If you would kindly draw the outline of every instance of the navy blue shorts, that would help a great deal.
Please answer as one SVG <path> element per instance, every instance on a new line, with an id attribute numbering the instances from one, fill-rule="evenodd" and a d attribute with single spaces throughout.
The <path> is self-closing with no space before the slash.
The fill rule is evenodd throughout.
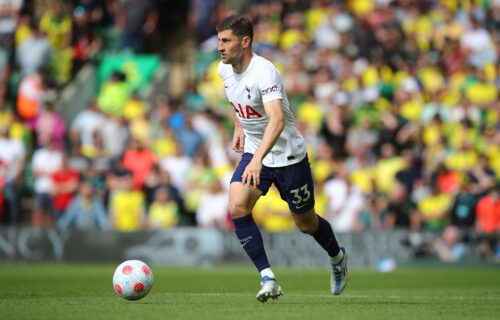
<path id="1" fill-rule="evenodd" d="M 282 199 L 287 202 L 292 213 L 303 213 L 313 208 L 315 203 L 314 196 L 314 188 L 311 170 L 307 155 L 304 159 L 298 163 L 292 165 L 281 167 L 267 167 L 263 165 L 260 177 L 260 182 L 257 186 L 265 195 L 273 183 L 279 191 Z M 254 155 L 249 153 L 244 153 L 237 168 L 232 176 L 231 183 L 236 181 L 241 182 L 244 171 Z"/>

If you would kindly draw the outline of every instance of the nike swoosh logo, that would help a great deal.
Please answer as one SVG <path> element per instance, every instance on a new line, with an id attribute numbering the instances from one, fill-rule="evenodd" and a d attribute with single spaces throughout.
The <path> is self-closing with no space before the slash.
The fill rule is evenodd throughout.
<path id="1" fill-rule="evenodd" d="M 243 247 L 247 244 L 248 244 L 250 240 L 248 240 L 243 243 L 241 243 L 242 248 Z"/>
<path id="2" fill-rule="evenodd" d="M 304 204 L 300 206 L 296 206 L 296 209 L 299 209 L 305 206 L 307 203 L 304 203 Z"/>

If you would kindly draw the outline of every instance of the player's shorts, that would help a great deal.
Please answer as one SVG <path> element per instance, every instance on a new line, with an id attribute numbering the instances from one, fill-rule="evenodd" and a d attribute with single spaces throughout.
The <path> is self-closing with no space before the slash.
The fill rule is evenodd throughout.
<path id="1" fill-rule="evenodd" d="M 298 163 L 292 165 L 281 167 L 267 167 L 263 165 L 260 176 L 260 182 L 257 186 L 265 196 L 273 182 L 279 191 L 282 199 L 287 202 L 292 213 L 303 213 L 313 208 L 315 203 L 314 194 L 314 188 L 311 170 L 307 155 L 304 159 Z M 249 153 L 244 153 L 232 177 L 231 182 L 242 181 L 242 176 L 246 167 L 254 155 Z"/>

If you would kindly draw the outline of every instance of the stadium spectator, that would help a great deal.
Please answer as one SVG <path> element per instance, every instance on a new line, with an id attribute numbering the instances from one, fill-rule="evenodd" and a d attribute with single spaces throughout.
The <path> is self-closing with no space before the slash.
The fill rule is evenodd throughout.
<path id="1" fill-rule="evenodd" d="M 74 76 L 76 73 L 84 64 L 92 59 L 100 49 L 102 45 L 102 41 L 95 32 L 95 28 L 98 27 L 103 17 L 103 12 L 98 2 L 94 0 L 85 0 L 81 1 L 74 1 L 81 3 L 74 6 L 73 13 L 72 44 L 74 50 L 73 59 L 73 66 L 72 75 Z"/>
<path id="2" fill-rule="evenodd" d="M 187 20 L 188 24 L 191 28 L 195 42 L 198 46 L 208 39 L 216 34 L 215 27 L 218 21 L 217 11 L 222 2 L 218 0 L 189 0 L 189 8 Z"/>
<path id="3" fill-rule="evenodd" d="M 151 45 L 149 41 L 152 34 L 156 29 L 158 24 L 158 14 L 155 2 L 148 0 L 127 0 L 119 2 L 117 21 L 118 27 L 123 31 L 122 40 L 122 47 L 131 49 L 134 53 L 138 54 L 148 52 Z"/>
<path id="4" fill-rule="evenodd" d="M 76 192 L 77 192 L 80 178 L 79 174 L 76 170 L 69 168 L 67 155 L 63 153 L 61 159 L 61 166 L 52 174 L 51 193 L 53 200 L 53 204 L 54 214 L 57 220 L 64 213 L 70 204 Z"/>
<path id="5" fill-rule="evenodd" d="M 496 232 L 500 230 L 500 205 L 499 190 L 498 186 L 495 186 L 490 188 L 490 189 L 486 195 L 480 198 L 476 208 L 476 229 L 481 232 L 486 234 L 490 234 Z"/>
<path id="6" fill-rule="evenodd" d="M 133 189 L 133 175 L 130 173 L 119 178 L 120 180 L 120 189 L 118 189 L 111 194 L 109 208 L 109 214 L 110 224 L 113 229 L 120 231 L 128 232 L 137 231 L 146 227 L 147 225 L 144 194 L 139 190 Z"/>
<path id="7" fill-rule="evenodd" d="M 458 192 L 454 198 L 453 204 L 450 210 L 450 224 L 456 226 L 462 229 L 473 229 L 475 225 L 476 215 L 476 206 L 480 197 L 484 195 L 479 196 L 471 192 L 472 190 L 472 184 L 467 181 L 461 185 L 460 191 Z"/>
<path id="8" fill-rule="evenodd" d="M 452 170 L 451 171 L 448 167 L 444 162 L 438 166 L 436 173 L 436 182 L 441 192 L 453 195 L 459 191 L 461 183 L 459 172 Z"/>
<path id="9" fill-rule="evenodd" d="M 186 191 L 184 197 L 184 208 L 191 218 L 191 224 L 196 226 L 196 212 L 200 204 L 203 193 L 212 184 L 215 179 L 214 172 L 210 166 L 208 156 L 204 151 L 201 151 L 194 156 L 192 166 L 187 170 L 185 175 L 186 185 Z"/>
<path id="10" fill-rule="evenodd" d="M 474 17 L 471 21 L 471 28 L 464 33 L 460 39 L 461 46 L 467 54 L 467 60 L 470 65 L 480 68 L 483 67 L 486 62 L 496 63 L 498 57 L 494 48 L 490 33 L 480 25 L 480 22 Z"/>
<path id="11" fill-rule="evenodd" d="M 4 125 L 0 127 L 0 176 L 2 187 L 3 202 L 7 205 L 7 211 L 8 221 L 10 225 L 16 225 L 20 220 L 19 193 L 21 186 L 22 174 L 25 163 L 26 155 L 25 145 L 18 139 L 13 138 L 9 136 L 9 132 L 10 126 Z"/>
<path id="12" fill-rule="evenodd" d="M 125 119 L 129 121 L 133 121 L 133 119 L 144 115 L 148 113 L 149 109 L 149 105 L 145 102 L 140 99 L 138 91 L 134 90 L 131 94 L 129 99 L 125 104 L 122 110 L 122 113 Z"/>
<path id="13" fill-rule="evenodd" d="M 422 199 L 417 203 L 417 207 L 422 226 L 425 230 L 442 230 L 449 217 L 449 210 L 452 204 L 452 197 L 447 193 L 441 191 L 438 185 L 432 183 L 431 188 L 431 194 Z"/>
<path id="14" fill-rule="evenodd" d="M 70 130 L 70 141 L 75 144 L 92 145 L 93 141 L 93 133 L 98 130 L 101 126 L 101 121 L 103 120 L 103 116 L 100 112 L 98 108 L 97 102 L 94 98 L 89 104 L 87 108 L 77 113 L 71 125 Z"/>
<path id="15" fill-rule="evenodd" d="M 193 126 L 192 117 L 187 115 L 184 125 L 182 129 L 177 132 L 177 139 L 182 147 L 186 155 L 192 158 L 198 153 L 204 141 L 203 137 Z"/>
<path id="16" fill-rule="evenodd" d="M 172 228 L 176 226 L 179 222 L 179 216 L 180 212 L 179 208 L 177 204 L 174 200 L 170 198 L 170 194 L 169 190 L 165 187 L 160 187 L 155 190 L 154 200 L 149 208 L 148 221 L 153 230 L 158 230 Z"/>
<path id="17" fill-rule="evenodd" d="M 0 68 L 1 66 L 0 75 L 1 82 L 0 87 L 0 101 L 7 97 L 8 88 L 7 84 L 14 65 L 15 49 L 15 41 L 14 37 L 16 29 L 18 17 L 24 4 L 24 0 L 8 0 L 10 1 L 5 1 L 0 4 Z"/>
<path id="18" fill-rule="evenodd" d="M 122 116 L 122 110 L 125 105 L 129 99 L 131 94 L 131 89 L 129 84 L 126 80 L 126 76 L 123 72 L 115 71 L 111 73 L 109 80 L 102 84 L 99 94 L 97 99 L 100 110 L 105 113 L 110 115 L 115 118 Z"/>
<path id="19" fill-rule="evenodd" d="M 125 151 L 128 142 L 130 137 L 130 132 L 126 122 L 124 118 L 122 117 L 115 119 L 108 114 L 104 114 L 99 132 L 103 140 L 103 147 L 111 158 L 122 156 Z"/>
<path id="20" fill-rule="evenodd" d="M 46 75 L 44 71 L 39 69 L 36 73 L 25 75 L 22 79 L 19 85 L 17 99 L 17 113 L 25 122 L 32 131 L 35 127 L 36 119 L 41 112 L 47 100 L 53 98 L 54 92 L 48 89 L 46 81 Z"/>
<path id="21" fill-rule="evenodd" d="M 381 146 L 380 151 L 380 157 L 376 164 L 374 176 L 376 187 L 378 191 L 384 194 L 389 194 L 392 190 L 396 182 L 396 173 L 403 169 L 405 164 L 403 159 L 398 155 L 396 153 L 395 146 L 391 143 L 386 143 Z"/>
<path id="22" fill-rule="evenodd" d="M 203 193 L 199 204 L 196 211 L 196 222 L 198 227 L 205 228 L 216 228 L 226 230 L 230 227 L 228 216 L 229 216 L 229 199 L 219 180 L 215 179 L 207 189 Z"/>
<path id="23" fill-rule="evenodd" d="M 294 223 L 293 219 L 290 215 L 288 205 L 281 200 L 279 191 L 275 187 L 271 187 L 265 197 L 262 197 L 256 204 L 252 211 L 252 215 L 257 224 L 265 230 L 269 232 L 288 232 L 294 230 Z"/>
<path id="24" fill-rule="evenodd" d="M 20 41 L 16 50 L 17 61 L 20 67 L 21 76 L 35 73 L 39 70 L 42 69 L 46 70 L 49 66 L 51 62 L 51 47 L 48 39 L 38 28 L 35 24 L 31 23 L 29 27 L 29 35 Z"/>
<path id="25" fill-rule="evenodd" d="M 61 150 L 63 149 L 66 136 L 66 124 L 64 120 L 60 114 L 56 111 L 53 102 L 48 101 L 43 109 L 39 114 L 37 118 L 34 130 L 36 137 L 37 146 L 42 147 L 46 145 L 49 141 L 53 141 L 55 145 L 56 149 Z"/>
<path id="26" fill-rule="evenodd" d="M 91 183 L 84 180 L 79 186 L 79 192 L 73 199 L 67 209 L 59 219 L 57 225 L 59 228 L 64 229 L 72 228 L 83 231 L 87 230 L 98 229 L 107 230 L 109 227 L 109 220 L 102 200 L 94 195 L 94 190 Z"/>
<path id="27" fill-rule="evenodd" d="M 143 142 L 135 139 L 132 139 L 129 144 L 129 148 L 124 152 L 123 160 L 124 168 L 131 171 L 133 174 L 133 188 L 140 190 L 142 187 L 143 183 L 151 168 L 155 162 L 155 156 L 153 152 L 145 147 Z"/>
<path id="28" fill-rule="evenodd" d="M 479 155 L 479 159 L 477 165 L 470 168 L 467 172 L 468 180 L 468 184 L 470 184 L 470 188 L 469 192 L 473 194 L 478 196 L 482 196 L 486 194 L 489 189 L 495 185 L 496 179 L 495 172 L 490 168 L 489 163 L 489 158 L 483 154 Z"/>
<path id="29" fill-rule="evenodd" d="M 408 149 L 403 149 L 400 153 L 404 161 L 404 168 L 403 168 L 397 172 L 395 177 L 397 182 L 405 188 L 406 194 L 411 194 L 417 181 L 422 178 L 422 174 L 419 166 L 416 162 L 415 156 L 413 155 L 412 151 Z"/>
<path id="30" fill-rule="evenodd" d="M 418 218 L 418 213 L 413 202 L 411 201 L 410 196 L 406 188 L 403 184 L 396 185 L 390 198 L 385 219 L 383 221 L 384 228 L 389 229 L 406 229 L 410 228 L 417 231 L 420 227 L 420 222 Z"/>
<path id="31" fill-rule="evenodd" d="M 325 193 L 329 199 L 329 211 L 327 215 L 332 225 L 332 228 L 337 232 L 343 232 L 358 231 L 362 230 L 362 222 L 358 219 L 364 204 L 364 199 L 361 190 L 356 186 L 352 184 L 349 178 L 347 170 L 343 164 L 339 163 L 336 167 L 336 177 L 326 182 L 324 188 Z"/>
<path id="32" fill-rule="evenodd" d="M 193 159 L 184 154 L 182 147 L 178 144 L 176 144 L 174 154 L 163 158 L 160 163 L 160 168 L 164 171 L 168 172 L 171 178 L 173 184 L 181 193 L 184 198 L 188 188 L 186 180 L 186 175 L 188 170 L 192 167 L 193 163 Z"/>
<path id="33" fill-rule="evenodd" d="M 34 205 L 32 219 L 33 225 L 38 227 L 44 225 L 53 226 L 55 221 L 54 216 L 53 199 L 51 195 L 52 185 L 52 175 L 61 167 L 62 159 L 62 155 L 61 151 L 57 150 L 53 140 L 49 140 L 44 147 L 35 151 L 32 160 L 32 168 L 35 179 L 34 184 Z M 45 214 L 46 216 L 45 222 L 43 219 Z"/>
<path id="34" fill-rule="evenodd" d="M 461 237 L 460 230 L 455 226 L 447 226 L 443 231 L 441 237 L 436 237 L 433 242 L 433 250 L 437 256 L 441 261 L 449 263 L 458 262 L 464 258 L 467 252 L 466 245 L 461 241 Z"/>
<path id="35" fill-rule="evenodd" d="M 52 48 L 52 59 L 49 76 L 59 86 L 66 84 L 71 77 L 73 50 L 71 46 L 72 28 L 73 27 L 71 15 L 68 13 L 69 9 L 68 4 L 61 0 L 55 0 L 52 8 L 44 12 L 40 20 L 40 30 L 46 33 Z"/>

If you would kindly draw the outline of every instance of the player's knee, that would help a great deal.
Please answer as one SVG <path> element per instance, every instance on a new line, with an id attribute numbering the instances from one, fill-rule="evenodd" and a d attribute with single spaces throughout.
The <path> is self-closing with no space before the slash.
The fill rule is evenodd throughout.
<path id="1" fill-rule="evenodd" d="M 248 210 L 242 205 L 241 204 L 233 203 L 230 202 L 229 205 L 229 211 L 232 218 L 240 218 L 245 216 L 249 214 Z"/>
<path id="2" fill-rule="evenodd" d="M 316 231 L 312 223 L 302 222 L 297 222 L 297 226 L 300 232 L 307 234 L 312 234 Z"/>

